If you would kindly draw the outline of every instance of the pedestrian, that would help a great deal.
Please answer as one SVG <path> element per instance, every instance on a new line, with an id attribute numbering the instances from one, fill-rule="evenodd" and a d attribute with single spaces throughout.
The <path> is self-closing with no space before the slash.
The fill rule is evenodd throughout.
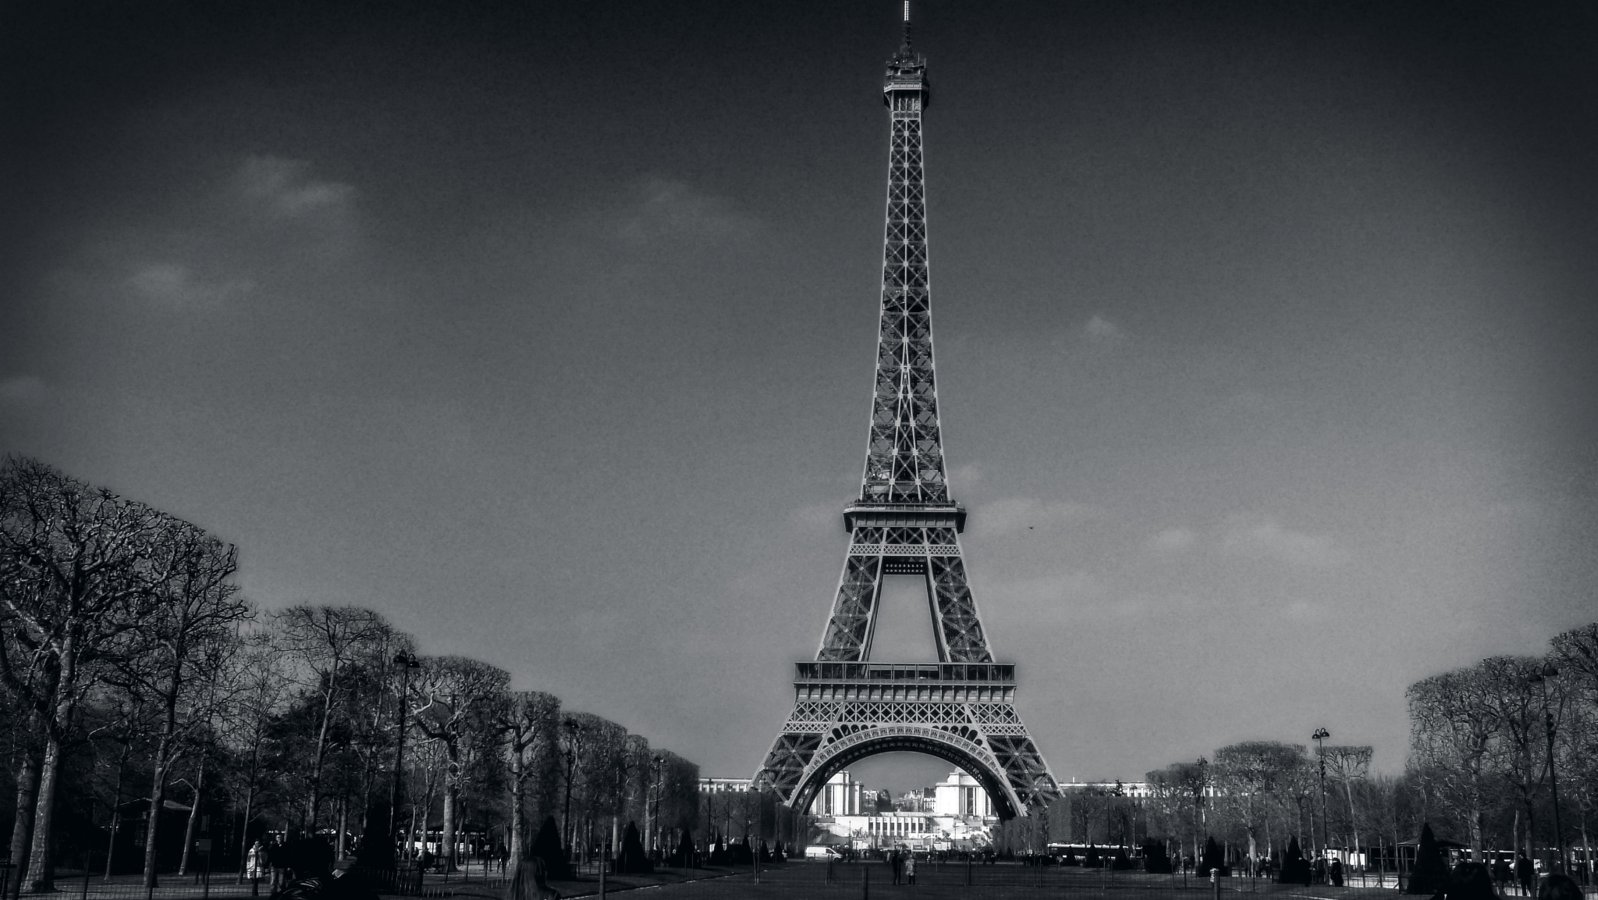
<path id="1" fill-rule="evenodd" d="M 1532 895 L 1532 888 L 1535 871 L 1531 861 L 1522 853 L 1518 853 L 1514 868 L 1516 880 L 1524 895 L 1528 897 Z"/>
<path id="2" fill-rule="evenodd" d="M 1501 894 L 1507 893 L 1508 886 L 1512 878 L 1512 870 L 1508 860 L 1500 857 L 1493 863 L 1491 871 L 1496 890 Z"/>
<path id="3" fill-rule="evenodd" d="M 910 854 L 906 859 L 904 863 L 904 872 L 907 884 L 912 885 L 916 884 L 916 861 L 914 855 Z"/>
<path id="4" fill-rule="evenodd" d="M 251 896 L 259 896 L 259 881 L 269 873 L 266 860 L 266 847 L 263 840 L 259 838 L 249 847 L 246 859 L 246 876 L 251 882 Z"/>
<path id="5" fill-rule="evenodd" d="M 510 855 L 508 847 L 501 841 L 498 847 L 498 872 L 505 873 Z"/>
<path id="6" fill-rule="evenodd" d="M 888 861 L 892 876 L 892 884 L 897 885 L 901 883 L 902 871 L 902 862 L 897 849 L 889 850 Z"/>
<path id="7" fill-rule="evenodd" d="M 285 886 L 287 882 L 287 861 L 281 836 L 274 836 L 271 842 L 265 848 L 267 863 L 271 871 L 271 890 L 275 893 Z"/>

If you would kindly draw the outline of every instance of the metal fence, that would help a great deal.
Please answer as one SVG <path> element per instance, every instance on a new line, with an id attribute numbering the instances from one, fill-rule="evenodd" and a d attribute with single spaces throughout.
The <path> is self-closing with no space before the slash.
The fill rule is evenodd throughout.
<path id="1" fill-rule="evenodd" d="M 614 875 L 596 865 L 580 866 L 571 879 L 552 884 L 565 898 L 623 895 L 640 900 L 757 900 L 780 898 L 828 900 L 944 900 L 948 898 L 993 898 L 997 900 L 1167 900 L 1242 900 L 1240 894 L 1282 894 L 1281 900 L 1381 900 L 1396 894 L 1391 874 L 1384 882 L 1371 875 L 1362 885 L 1357 878 L 1340 887 L 1325 885 L 1280 885 L 1263 878 L 1229 877 L 1215 879 L 1177 873 L 1168 875 L 1063 866 L 1027 866 L 1015 863 L 917 861 L 914 885 L 902 873 L 896 884 L 892 869 L 882 861 L 795 861 L 764 867 L 665 869 L 646 875 Z M 236 872 L 161 875 L 155 888 L 148 891 L 137 874 L 105 878 L 94 872 L 63 870 L 56 874 L 54 900 L 233 900 L 271 896 L 270 881 L 240 881 Z M 492 861 L 446 872 L 405 869 L 363 873 L 369 884 L 385 897 L 506 898 L 506 877 Z M 0 900 L 36 896 L 12 883 Z"/>

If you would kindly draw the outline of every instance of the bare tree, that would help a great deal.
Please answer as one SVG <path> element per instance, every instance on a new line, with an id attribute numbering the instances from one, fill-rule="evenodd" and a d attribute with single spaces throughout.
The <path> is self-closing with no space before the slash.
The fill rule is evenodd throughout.
<path id="1" fill-rule="evenodd" d="M 294 665 L 294 676 L 314 702 L 312 727 L 314 732 L 302 824 L 314 829 L 320 825 L 324 790 L 324 775 L 335 724 L 347 709 L 346 703 L 354 690 L 354 672 L 358 667 L 381 668 L 388 661 L 381 655 L 394 629 L 376 612 L 366 608 L 300 605 L 283 609 L 272 616 L 279 647 Z"/>
<path id="2" fill-rule="evenodd" d="M 105 657 L 126 633 L 140 626 L 161 585 L 176 575 L 183 558 L 163 536 L 174 520 L 144 505 L 123 499 L 108 490 L 90 487 L 34 460 L 12 457 L 0 469 L 0 609 L 14 640 L 0 645 L 0 678 L 32 708 L 43 735 L 31 823 L 19 815 L 18 828 L 32 830 L 26 862 L 14 876 L 30 878 L 34 891 L 53 890 L 49 861 L 57 786 L 63 761 L 63 748 L 73 732 L 78 705 L 92 685 Z M 28 661 L 20 666 L 12 661 L 12 650 L 19 650 Z"/>
<path id="3" fill-rule="evenodd" d="M 468 754 L 474 738 L 491 733 L 494 727 L 494 703 L 508 688 L 509 674 L 502 669 L 477 660 L 456 656 L 423 658 L 420 676 L 411 683 L 416 696 L 411 719 L 423 736 L 441 746 L 446 760 L 443 785 L 442 858 L 447 869 L 454 866 L 456 813 Z"/>
<path id="4" fill-rule="evenodd" d="M 571 770 L 571 788 L 577 815 L 584 824 L 584 828 L 571 827 L 571 839 L 574 846 L 581 846 L 585 859 L 592 844 L 592 830 L 599 820 L 615 813 L 619 799 L 617 773 L 624 765 L 621 757 L 626 730 L 619 724 L 590 713 L 568 712 L 562 715 L 562 728 L 569 731 L 567 723 L 574 725 L 581 738 L 575 745 L 578 755 Z"/>
<path id="5" fill-rule="evenodd" d="M 1354 783 L 1364 779 L 1368 774 L 1373 748 L 1368 745 L 1335 745 L 1325 747 L 1320 751 L 1328 772 L 1343 787 L 1348 807 L 1349 822 L 1356 858 L 1360 851 L 1359 827 L 1354 797 Z"/>
<path id="6" fill-rule="evenodd" d="M 288 677 L 279 654 L 268 644 L 264 631 L 248 635 L 241 651 L 235 658 L 235 679 L 239 688 L 233 702 L 224 709 L 218 723 L 223 741 L 240 761 L 236 776 L 242 783 L 243 805 L 239 835 L 239 852 L 240 866 L 236 879 L 238 883 L 243 883 L 252 826 L 267 779 L 263 764 L 263 750 L 269 739 L 270 725 L 282 712 L 288 696 Z"/>
<path id="7" fill-rule="evenodd" d="M 1267 819 L 1273 804 L 1280 803 L 1284 789 L 1306 766 L 1307 760 L 1303 746 L 1267 741 L 1249 741 L 1230 745 L 1216 750 L 1214 765 L 1218 797 L 1247 834 L 1248 856 L 1252 865 L 1260 859 L 1257 843 L 1261 829 L 1267 827 Z"/>
<path id="8" fill-rule="evenodd" d="M 1460 818 L 1468 830 L 1474 859 L 1480 862 L 1485 824 L 1494 775 L 1494 742 L 1500 726 L 1490 687 L 1476 668 L 1438 674 L 1412 684 L 1407 692 L 1411 722 L 1410 770 L 1439 804 Z"/>
<path id="9" fill-rule="evenodd" d="M 219 682 L 239 643 L 238 626 L 252 614 L 231 579 L 237 567 L 237 550 L 190 524 L 171 519 L 165 540 L 177 562 L 175 574 L 157 589 L 157 599 L 130 644 L 130 652 L 117 661 L 117 678 L 149 702 L 157 715 L 151 753 L 152 780 L 143 876 L 146 889 L 155 887 L 159 818 L 175 761 L 209 736 L 219 695 Z M 205 766 L 203 755 L 193 785 L 195 810 L 204 787 Z"/>
<path id="10" fill-rule="evenodd" d="M 560 720 L 560 701 L 551 694 L 533 691 L 509 692 L 495 708 L 495 723 L 503 740 L 508 760 L 509 840 L 511 857 L 519 863 L 528 850 L 528 790 L 530 781 L 536 786 L 539 773 L 554 771 L 556 735 Z"/>

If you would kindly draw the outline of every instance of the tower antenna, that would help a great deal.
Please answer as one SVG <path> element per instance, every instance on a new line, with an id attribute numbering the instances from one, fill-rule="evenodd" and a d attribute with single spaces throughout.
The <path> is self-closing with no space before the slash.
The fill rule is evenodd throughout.
<path id="1" fill-rule="evenodd" d="M 908 55 L 911 49 L 911 0 L 903 0 L 903 12 L 902 16 L 903 26 L 903 37 L 901 53 Z"/>

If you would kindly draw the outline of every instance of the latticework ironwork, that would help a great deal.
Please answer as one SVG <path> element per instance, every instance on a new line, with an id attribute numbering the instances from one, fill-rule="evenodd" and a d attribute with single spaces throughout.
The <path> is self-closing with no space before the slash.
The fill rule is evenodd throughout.
<path id="1" fill-rule="evenodd" d="M 907 5 L 904 43 L 888 64 L 883 96 L 890 111 L 891 131 L 879 333 L 870 432 L 860 496 L 844 513 L 851 537 L 832 610 L 814 663 L 799 663 L 795 706 L 756 778 L 791 802 L 805 806 L 828 777 L 855 759 L 892 750 L 912 750 L 944 757 L 981 781 L 1001 815 L 1024 815 L 1030 805 L 1057 794 L 1057 785 L 1014 707 L 1014 666 L 994 663 L 966 572 L 959 538 L 967 513 L 950 498 L 943 453 L 934 374 L 922 144 L 922 112 L 930 98 L 924 58 L 911 49 Z M 923 575 L 937 644 L 938 663 L 888 664 L 868 662 L 884 576 Z"/>

